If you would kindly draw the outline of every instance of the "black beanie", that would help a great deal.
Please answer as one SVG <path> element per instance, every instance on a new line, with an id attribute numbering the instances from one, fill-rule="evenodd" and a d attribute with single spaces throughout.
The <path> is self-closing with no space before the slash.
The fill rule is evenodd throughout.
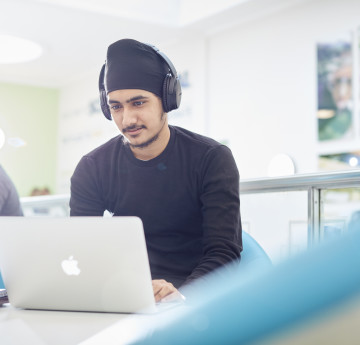
<path id="1" fill-rule="evenodd" d="M 106 63 L 105 78 L 105 88 L 107 93 L 117 90 L 124 89 L 139 89 L 149 91 L 162 98 L 163 83 L 166 75 L 169 71 L 169 68 L 159 55 L 149 46 L 135 40 L 129 39 L 122 39 L 112 44 L 108 47 Z"/>

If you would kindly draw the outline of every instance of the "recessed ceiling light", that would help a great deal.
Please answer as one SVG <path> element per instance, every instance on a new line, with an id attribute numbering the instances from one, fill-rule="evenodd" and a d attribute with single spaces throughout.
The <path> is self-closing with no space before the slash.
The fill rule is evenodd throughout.
<path id="1" fill-rule="evenodd" d="M 0 34 L 0 48 L 1 46 L 0 63 L 5 64 L 19 63 L 33 60 L 39 58 L 42 54 L 43 50 L 41 46 L 38 44 L 29 40 L 9 35 Z"/>

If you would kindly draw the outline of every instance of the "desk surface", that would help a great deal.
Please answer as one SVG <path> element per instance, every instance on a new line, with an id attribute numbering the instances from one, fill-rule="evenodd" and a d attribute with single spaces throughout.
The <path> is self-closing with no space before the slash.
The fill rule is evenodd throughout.
<path id="1" fill-rule="evenodd" d="M 0 343 L 3 345 L 20 345 L 24 344 L 39 345 L 69 345 L 78 344 L 116 323 L 131 316 L 127 314 L 101 313 L 73 312 L 51 311 L 25 310 L 13 308 L 9 304 L 5 304 L 0 310 Z"/>
<path id="2" fill-rule="evenodd" d="M 179 305 L 175 308 L 166 308 L 161 312 L 154 314 L 128 314 L 106 313 L 80 312 L 52 311 L 18 309 L 13 307 L 9 304 L 4 304 L 0 309 L 0 345 L 69 345 L 96 345 L 100 344 L 113 345 L 128 344 L 130 341 L 138 338 L 140 334 L 145 335 L 156 327 L 159 323 L 163 325 L 169 322 L 180 313 L 188 312 L 190 308 L 184 305 Z"/>

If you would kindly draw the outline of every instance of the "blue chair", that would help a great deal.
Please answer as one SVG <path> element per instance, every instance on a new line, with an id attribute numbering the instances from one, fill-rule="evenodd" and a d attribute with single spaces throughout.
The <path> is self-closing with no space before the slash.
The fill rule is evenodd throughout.
<path id="1" fill-rule="evenodd" d="M 1 272 L 0 273 L 0 289 L 4 289 L 5 288 L 4 283 L 2 279 Z"/>
<path id="2" fill-rule="evenodd" d="M 259 274 L 264 270 L 272 266 L 271 260 L 264 250 L 254 238 L 249 234 L 243 231 L 242 233 L 243 249 L 241 253 L 241 258 L 240 265 L 237 261 L 230 264 L 207 275 L 205 280 L 200 279 L 189 286 L 182 288 L 181 291 L 187 298 L 192 303 L 197 300 L 198 300 L 197 291 L 201 291 L 201 301 L 211 300 L 218 292 L 214 289 L 208 289 L 208 286 L 215 285 L 228 279 L 235 279 L 244 284 L 248 280 Z M 226 284 L 221 287 L 223 292 L 232 287 L 231 284 Z"/>
<path id="3" fill-rule="evenodd" d="M 254 238 L 249 234 L 243 231 L 242 234 L 243 246 L 243 250 L 241 254 L 241 261 L 240 268 L 244 265 L 249 266 L 249 265 L 253 266 L 262 267 L 271 266 L 272 264 L 271 260 L 267 254 L 264 250 Z"/>
<path id="4" fill-rule="evenodd" d="M 268 267 L 259 274 L 244 280 L 243 274 L 236 274 L 235 270 L 224 272 L 222 279 L 214 280 L 208 285 L 199 285 L 198 302 L 188 308 L 175 309 L 156 315 L 150 326 L 140 325 L 139 330 L 143 329 L 128 344 L 146 345 L 179 344 L 195 345 L 204 344 L 248 344 L 268 339 L 296 326 L 307 324 L 330 312 L 336 312 L 338 307 L 360 295 L 360 252 L 358 248 L 360 241 L 360 231 L 356 231 L 303 252 L 275 266 Z M 207 290 L 212 290 L 212 298 L 202 297 L 202 293 Z"/>

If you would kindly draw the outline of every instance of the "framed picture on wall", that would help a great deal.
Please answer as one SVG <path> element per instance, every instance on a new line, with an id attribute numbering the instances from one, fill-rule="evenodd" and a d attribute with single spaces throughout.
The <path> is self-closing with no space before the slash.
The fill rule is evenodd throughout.
<path id="1" fill-rule="evenodd" d="M 321 42 L 317 44 L 317 93 L 318 91 L 317 103 L 318 139 L 321 141 L 348 138 L 354 136 L 353 119 L 353 88 L 352 77 L 353 73 L 352 40 L 351 31 L 349 33 L 340 38 Z"/>

